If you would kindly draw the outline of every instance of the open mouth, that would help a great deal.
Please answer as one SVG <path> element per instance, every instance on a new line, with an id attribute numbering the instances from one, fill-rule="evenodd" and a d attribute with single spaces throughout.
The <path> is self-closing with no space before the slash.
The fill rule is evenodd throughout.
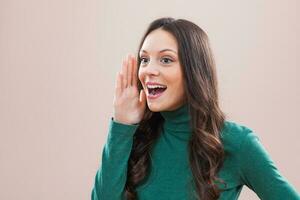
<path id="1" fill-rule="evenodd" d="M 148 92 L 149 96 L 156 96 L 164 92 L 164 91 L 168 88 L 164 86 L 160 86 L 158 87 L 150 87 L 146 88 L 148 89 Z"/>

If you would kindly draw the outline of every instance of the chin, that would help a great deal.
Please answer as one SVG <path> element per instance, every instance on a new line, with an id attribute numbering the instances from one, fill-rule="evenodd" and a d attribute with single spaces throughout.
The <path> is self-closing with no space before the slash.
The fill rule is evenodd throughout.
<path id="1" fill-rule="evenodd" d="M 160 103 L 150 103 L 149 105 L 147 101 L 147 105 L 150 111 L 155 112 L 159 112 L 163 110 L 162 106 L 160 106 Z"/>

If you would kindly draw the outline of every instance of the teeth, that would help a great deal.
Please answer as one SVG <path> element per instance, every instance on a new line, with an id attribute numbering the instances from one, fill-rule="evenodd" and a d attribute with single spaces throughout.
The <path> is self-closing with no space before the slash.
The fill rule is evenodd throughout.
<path id="1" fill-rule="evenodd" d="M 157 85 L 149 85 L 147 86 L 149 89 L 160 88 L 167 88 L 165 86 Z"/>

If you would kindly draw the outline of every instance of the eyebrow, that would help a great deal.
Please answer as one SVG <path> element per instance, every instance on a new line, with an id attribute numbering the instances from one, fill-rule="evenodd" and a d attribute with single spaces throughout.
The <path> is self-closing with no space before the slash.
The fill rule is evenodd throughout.
<path id="1" fill-rule="evenodd" d="M 164 50 L 160 50 L 159 53 L 167 51 L 171 51 L 177 54 L 177 52 L 171 49 L 162 49 Z M 142 52 L 146 52 L 147 54 L 147 51 L 145 50 L 141 50 L 140 54 Z"/>

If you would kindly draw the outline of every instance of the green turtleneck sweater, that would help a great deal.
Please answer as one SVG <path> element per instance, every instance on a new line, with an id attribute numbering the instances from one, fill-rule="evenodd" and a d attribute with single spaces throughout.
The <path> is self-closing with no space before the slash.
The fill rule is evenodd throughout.
<path id="1" fill-rule="evenodd" d="M 223 184 L 218 184 L 221 189 L 226 189 L 221 194 L 220 200 L 237 200 L 244 184 L 256 193 L 260 199 L 267 200 L 300 200 L 300 197 L 296 190 L 280 173 L 266 150 L 260 142 L 258 137 L 252 130 L 247 127 L 231 121 L 225 121 L 224 126 L 221 132 L 221 139 L 224 146 L 225 154 L 225 159 L 223 165 L 217 176 L 227 183 L 227 189 Z M 192 200 L 196 199 L 191 192 L 193 189 L 195 195 L 194 183 L 192 187 L 189 183 L 192 177 L 188 157 L 188 140 L 192 133 L 190 125 L 190 117 L 187 104 L 185 104 L 173 111 L 166 111 L 160 112 L 165 120 L 161 134 L 154 145 L 151 154 L 152 169 L 148 180 L 142 185 L 136 188 L 139 200 Z M 91 195 L 91 200 L 122 200 L 123 190 L 126 182 L 127 172 L 127 164 L 131 150 L 133 141 L 133 136 L 139 124 L 130 125 L 119 123 L 115 121 L 111 117 L 107 140 L 102 152 L 102 160 L 101 165 L 96 174 Z"/>

